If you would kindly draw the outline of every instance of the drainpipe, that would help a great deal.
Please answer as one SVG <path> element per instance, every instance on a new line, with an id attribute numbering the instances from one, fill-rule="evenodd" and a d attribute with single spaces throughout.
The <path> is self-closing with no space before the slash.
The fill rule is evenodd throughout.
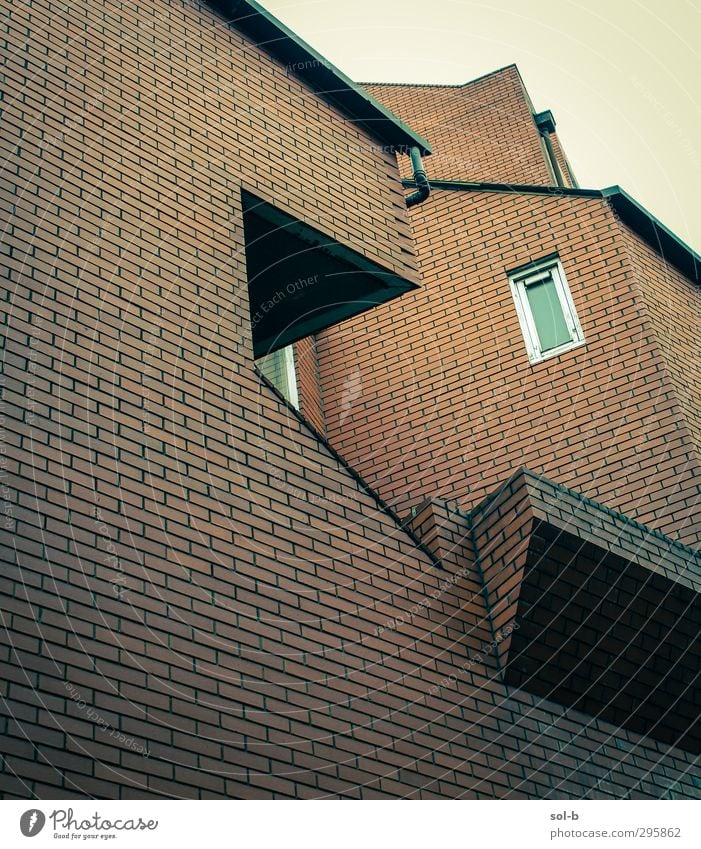
<path id="1" fill-rule="evenodd" d="M 409 152 L 413 173 L 413 179 L 417 186 L 417 190 L 406 197 L 406 207 L 412 207 L 422 202 L 430 195 L 430 185 L 423 164 L 420 149 L 417 147 L 411 147 Z"/>
<path id="2" fill-rule="evenodd" d="M 552 143 L 549 132 L 544 132 L 542 135 L 552 166 L 554 172 L 557 185 L 561 187 L 565 187 L 565 183 Z"/>
<path id="3" fill-rule="evenodd" d="M 567 187 L 555 153 L 550 134 L 555 131 L 555 122 L 551 111 L 547 110 L 534 115 L 534 120 L 545 145 L 546 151 L 555 177 L 556 185 L 560 187 Z"/>

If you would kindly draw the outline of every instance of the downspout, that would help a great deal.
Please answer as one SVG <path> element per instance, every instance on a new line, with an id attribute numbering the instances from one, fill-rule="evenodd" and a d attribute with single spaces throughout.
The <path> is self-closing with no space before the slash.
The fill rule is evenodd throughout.
<path id="1" fill-rule="evenodd" d="M 555 175 L 556 183 L 559 187 L 567 187 L 557 159 L 549 132 L 544 131 L 540 133 L 544 141 L 551 164 Z"/>
<path id="2" fill-rule="evenodd" d="M 535 114 L 534 118 L 538 131 L 545 146 L 548 159 L 555 178 L 556 185 L 560 187 L 567 187 L 555 153 L 550 134 L 555 131 L 555 123 L 551 110 Z"/>
<path id="3" fill-rule="evenodd" d="M 406 197 L 406 205 L 408 208 L 421 203 L 430 195 L 430 185 L 423 164 L 420 149 L 417 147 L 411 147 L 409 151 L 413 174 L 413 180 L 417 187 L 416 191 Z"/>

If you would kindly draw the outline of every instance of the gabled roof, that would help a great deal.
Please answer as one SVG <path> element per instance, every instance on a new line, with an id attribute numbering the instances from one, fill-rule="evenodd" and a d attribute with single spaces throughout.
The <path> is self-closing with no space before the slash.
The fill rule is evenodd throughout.
<path id="1" fill-rule="evenodd" d="M 455 84 L 445 83 L 424 83 L 402 82 L 362 81 L 358 85 L 367 86 L 373 86 L 389 88 L 394 87 L 424 89 L 428 88 L 439 89 L 455 89 L 466 88 L 485 79 L 502 73 L 508 70 L 515 70 L 520 76 L 520 72 L 516 63 L 509 63 L 509 64 L 485 73 L 464 82 Z"/>
<path id="2" fill-rule="evenodd" d="M 289 67 L 291 71 L 314 89 L 317 94 L 393 152 L 404 153 L 411 147 L 419 147 L 423 155 L 431 154 L 431 146 L 424 138 L 414 131 L 291 30 L 254 0 L 210 0 L 210 4 L 225 15 L 229 24 L 253 41 L 262 49 Z"/>

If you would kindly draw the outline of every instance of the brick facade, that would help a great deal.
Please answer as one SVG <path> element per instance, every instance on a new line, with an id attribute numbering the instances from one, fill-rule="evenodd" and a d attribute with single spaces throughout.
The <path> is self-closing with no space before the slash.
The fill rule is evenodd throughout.
<path id="1" fill-rule="evenodd" d="M 701 466 L 694 438 L 693 400 L 683 403 L 666 365 L 656 322 L 643 303 L 640 287 L 649 286 L 631 262 L 627 241 L 607 203 L 599 198 L 536 195 L 507 192 L 438 190 L 411 214 L 423 283 L 421 290 L 323 333 L 317 340 L 328 436 L 341 453 L 401 515 L 431 495 L 454 500 L 469 510 L 521 465 L 549 477 L 690 545 L 699 540 L 698 506 L 701 493 Z M 584 330 L 586 345 L 535 365 L 530 365 L 508 283 L 507 271 L 556 252 L 560 256 Z M 676 370 L 695 356 L 688 334 L 695 318 L 690 308 L 667 346 L 679 351 Z M 361 392 L 349 410 L 342 403 L 346 377 L 357 373 Z M 671 270 L 666 277 L 682 288 L 690 305 L 699 301 L 690 283 Z M 683 398 L 694 398 L 692 382 Z"/>
<path id="2" fill-rule="evenodd" d="M 366 89 L 433 143 L 434 152 L 429 165 L 430 177 L 435 180 L 446 179 L 542 185 L 553 185 L 553 180 L 533 117 L 533 111 L 517 68 L 512 65 L 461 86 L 397 85 L 369 84 Z M 410 171 L 406 163 L 402 163 L 402 177 L 411 177 Z"/>
<path id="3" fill-rule="evenodd" d="M 689 285 L 688 279 L 627 227 L 621 225 L 640 294 L 672 384 L 683 413 L 684 425 L 690 432 L 701 459 L 701 352 L 697 341 L 701 320 L 701 288 Z"/>
<path id="4" fill-rule="evenodd" d="M 701 786 L 692 753 L 508 684 L 498 661 L 499 640 L 482 569 L 485 554 L 470 513 L 442 496 L 439 484 L 404 523 L 254 369 L 241 193 L 243 187 L 408 280 L 416 279 L 414 251 L 394 155 L 204 4 L 82 1 L 60 9 L 46 0 L 14 6 L 8 20 L 2 195 L 5 208 L 2 407 L 2 690 L 0 792 L 7 798 L 426 798 L 699 797 Z M 552 202 L 553 228 L 539 228 L 529 200 L 474 194 L 464 204 L 475 235 L 503 215 L 495 245 L 516 218 L 540 250 L 558 236 L 590 239 L 597 263 L 581 276 L 587 286 L 618 250 L 618 227 L 603 204 Z M 322 366 L 332 335 L 324 335 L 315 360 L 312 341 L 296 345 L 302 409 L 321 432 L 321 409 L 337 398 L 328 431 L 385 389 L 342 364 Z M 405 373 L 382 308 L 369 312 L 366 330 L 385 333 L 379 376 Z M 621 255 L 603 296 L 632 299 L 628 257 Z M 427 350 L 447 380 L 466 370 L 456 354 Z M 493 396 L 474 425 L 488 439 L 501 407 Z M 650 431 L 676 415 L 678 401 L 646 409 Z M 665 448 L 671 465 L 688 463 L 688 441 L 682 434 Z M 485 327 L 475 378 L 491 367 L 494 348 Z M 596 464 L 606 459 L 618 432 L 611 428 L 598 438 Z M 412 221 L 419 253 L 428 234 L 422 205 Z M 437 193 L 431 203 L 441 222 L 451 221 L 451 201 Z M 491 257 L 478 260 L 485 287 L 494 277 Z M 400 436 L 407 398 L 398 392 L 395 419 Z M 485 480 L 506 477 L 495 459 L 483 472 Z M 407 300 L 402 315 L 419 327 L 415 301 Z M 437 314 L 429 332 L 439 336 L 451 322 Z M 608 357 L 611 337 L 603 332 L 595 350 Z M 522 352 L 515 337 L 507 353 L 516 367 Z M 641 319 L 632 330 L 636 344 L 650 325 Z M 436 438 L 443 426 L 426 419 L 426 433 Z M 567 381 L 583 377 L 573 355 Z M 517 261 L 521 255 L 512 247 L 499 260 Z M 467 262 L 482 249 L 465 247 Z M 318 367 L 323 395 L 312 383 Z M 341 387 L 328 387 L 335 368 Z"/>
<path id="5" fill-rule="evenodd" d="M 321 434 L 325 434 L 325 422 L 319 374 L 319 368 L 315 337 L 311 336 L 303 339 L 295 345 L 295 359 L 297 379 L 299 393 L 300 409 L 305 417 Z"/>

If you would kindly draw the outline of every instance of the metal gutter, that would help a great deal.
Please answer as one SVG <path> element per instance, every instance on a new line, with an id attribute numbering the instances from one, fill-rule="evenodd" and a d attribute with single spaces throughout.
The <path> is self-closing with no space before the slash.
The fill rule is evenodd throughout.
<path id="1" fill-rule="evenodd" d="M 450 190 L 467 191 L 481 191 L 500 192 L 516 194 L 526 194 L 587 197 L 603 197 L 601 190 L 578 189 L 556 186 L 544 186 L 521 184 L 512 184 L 447 180 L 441 180 L 431 178 L 431 188 Z M 412 187 L 416 184 L 410 179 L 405 179 L 401 181 L 405 187 Z"/>
<path id="2" fill-rule="evenodd" d="M 418 147 L 424 157 L 432 152 L 429 142 L 413 130 L 269 12 L 254 0 L 209 0 L 209 4 L 224 15 L 230 25 L 253 41 L 259 47 L 287 66 L 289 71 L 312 87 L 318 95 L 394 153 L 407 154 L 412 147 Z"/>
<path id="3" fill-rule="evenodd" d="M 412 164 L 413 174 L 413 182 L 417 186 L 417 190 L 405 198 L 406 206 L 411 207 L 419 204 L 428 198 L 430 191 L 430 185 L 422 161 L 421 155 L 419 149 L 415 147 L 410 149 L 409 155 Z"/>

